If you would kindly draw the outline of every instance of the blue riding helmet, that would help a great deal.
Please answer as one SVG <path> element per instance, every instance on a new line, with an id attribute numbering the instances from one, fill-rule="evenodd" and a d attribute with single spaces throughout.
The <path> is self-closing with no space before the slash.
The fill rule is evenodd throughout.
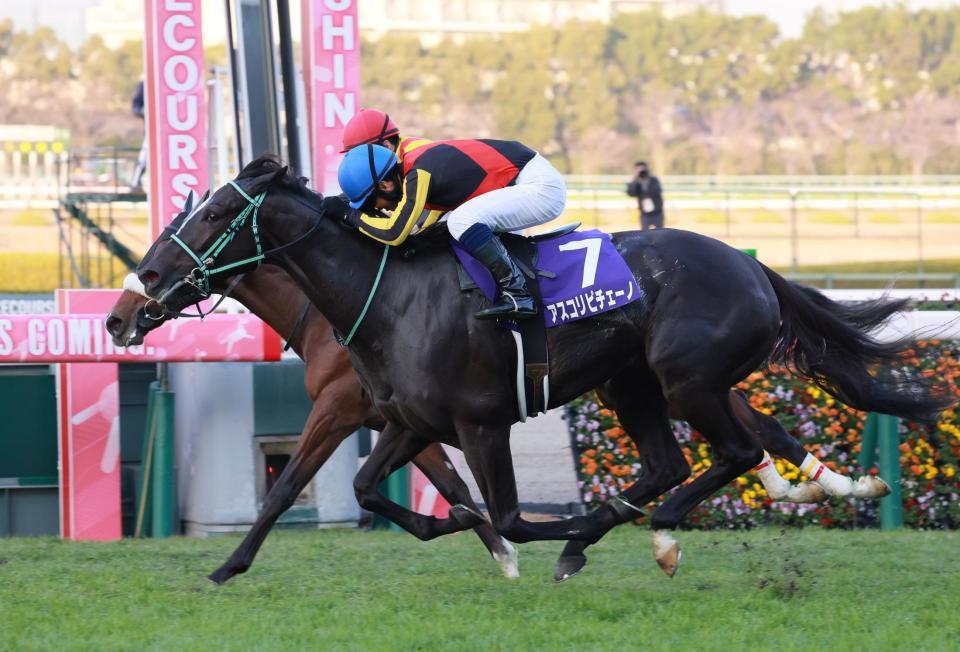
<path id="1" fill-rule="evenodd" d="M 339 185 L 350 201 L 349 205 L 353 208 L 360 208 L 377 186 L 398 163 L 398 158 L 392 151 L 385 147 L 373 144 L 367 144 L 353 148 L 347 152 L 340 164 L 338 171 L 338 177 Z"/>

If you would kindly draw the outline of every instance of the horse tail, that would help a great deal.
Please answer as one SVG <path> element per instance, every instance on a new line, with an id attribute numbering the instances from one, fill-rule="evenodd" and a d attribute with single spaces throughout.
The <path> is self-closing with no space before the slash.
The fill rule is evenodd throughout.
<path id="1" fill-rule="evenodd" d="M 841 401 L 857 409 L 894 415 L 915 421 L 934 422 L 940 413 L 956 402 L 943 384 L 899 364 L 904 352 L 913 345 L 909 338 L 894 342 L 879 342 L 866 332 L 877 327 L 906 306 L 907 300 L 880 299 L 855 305 L 846 305 L 833 301 L 816 290 L 788 281 L 772 270 L 760 264 L 778 298 L 781 314 L 781 325 L 778 339 L 767 363 L 781 364 L 814 383 Z"/>

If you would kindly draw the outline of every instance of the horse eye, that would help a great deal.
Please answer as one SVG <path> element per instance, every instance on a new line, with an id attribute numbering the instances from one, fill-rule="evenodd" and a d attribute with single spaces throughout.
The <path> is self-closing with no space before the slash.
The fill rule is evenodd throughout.
<path id="1" fill-rule="evenodd" d="M 218 215 L 212 211 L 208 211 L 205 215 L 203 219 L 205 220 L 203 221 L 213 222 L 219 219 Z"/>

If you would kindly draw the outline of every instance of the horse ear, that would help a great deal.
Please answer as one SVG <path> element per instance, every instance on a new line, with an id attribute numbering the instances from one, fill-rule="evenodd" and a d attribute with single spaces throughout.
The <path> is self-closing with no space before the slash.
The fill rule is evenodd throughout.
<path id="1" fill-rule="evenodd" d="M 194 203 L 194 198 L 195 194 L 193 190 L 190 190 L 184 205 L 183 212 L 189 214 L 192 210 Z"/>
<path id="2" fill-rule="evenodd" d="M 288 171 L 288 166 L 278 166 L 268 172 L 255 176 L 249 185 L 247 192 L 252 195 L 258 194 L 266 190 L 271 186 L 279 179 L 284 177 Z"/>
<path id="3" fill-rule="evenodd" d="M 210 189 L 208 188 L 204 194 L 201 199 L 201 203 L 205 201 L 209 198 L 210 194 Z"/>

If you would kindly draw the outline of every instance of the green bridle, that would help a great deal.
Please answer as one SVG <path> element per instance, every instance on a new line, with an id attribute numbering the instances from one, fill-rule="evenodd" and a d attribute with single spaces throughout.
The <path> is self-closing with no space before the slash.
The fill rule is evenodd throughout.
<path id="1" fill-rule="evenodd" d="M 205 297 L 210 295 L 210 279 L 213 275 L 225 272 L 250 263 L 256 263 L 258 268 L 265 256 L 262 249 L 257 220 L 259 209 L 268 194 L 264 191 L 253 198 L 232 180 L 228 182 L 249 204 L 237 215 L 203 254 L 199 255 L 174 233 L 170 237 L 198 264 L 184 280 L 192 285 Z M 212 267 L 216 259 L 244 226 L 252 214 L 251 224 L 257 255 L 219 267 Z"/>
<path id="2" fill-rule="evenodd" d="M 254 262 L 259 266 L 266 257 L 297 244 L 313 234 L 320 225 L 322 217 L 310 228 L 291 242 L 264 253 L 261 244 L 257 220 L 260 207 L 267 196 L 267 192 L 262 192 L 253 198 L 238 185 L 232 180 L 228 182 L 249 204 L 240 212 L 202 255 L 198 255 L 174 233 L 169 237 L 175 242 L 198 264 L 181 282 L 192 285 L 205 297 L 210 295 L 210 278 L 214 275 Z M 252 214 L 251 224 L 257 255 L 218 267 L 212 267 L 216 259 L 244 226 Z M 347 336 L 340 342 L 345 346 L 349 345 L 365 317 L 380 283 L 391 246 L 385 245 L 376 277 L 361 312 Z M 240 279 L 236 278 L 221 299 L 221 302 Z M 203 317 L 202 312 L 195 316 Z M 214 311 L 215 307 L 206 314 Z"/>

